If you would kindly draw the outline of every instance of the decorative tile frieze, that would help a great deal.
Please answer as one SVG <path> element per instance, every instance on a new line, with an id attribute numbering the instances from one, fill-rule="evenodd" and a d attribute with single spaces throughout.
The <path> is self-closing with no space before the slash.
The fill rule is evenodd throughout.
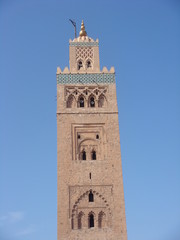
<path id="1" fill-rule="evenodd" d="M 57 74 L 57 84 L 89 84 L 96 83 L 94 84 L 99 83 L 108 84 L 115 83 L 115 74 L 113 73 L 105 73 L 87 74 L 66 74 L 60 73 L 62 74 Z"/>

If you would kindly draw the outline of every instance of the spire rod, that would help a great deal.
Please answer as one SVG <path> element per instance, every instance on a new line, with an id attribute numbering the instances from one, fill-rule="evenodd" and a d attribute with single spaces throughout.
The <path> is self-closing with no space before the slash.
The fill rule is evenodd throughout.
<path id="1" fill-rule="evenodd" d="M 79 34 L 80 37 L 85 36 L 87 36 L 87 32 L 86 34 L 84 23 L 82 19 L 81 28 L 81 30 Z"/>
<path id="2" fill-rule="evenodd" d="M 69 20 L 72 24 L 74 26 L 75 32 L 75 39 L 77 37 L 76 30 L 76 22 L 70 19 Z"/>

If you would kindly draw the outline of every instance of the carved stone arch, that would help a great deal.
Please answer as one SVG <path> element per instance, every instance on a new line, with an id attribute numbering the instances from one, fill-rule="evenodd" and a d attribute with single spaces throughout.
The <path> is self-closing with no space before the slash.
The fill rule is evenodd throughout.
<path id="1" fill-rule="evenodd" d="M 88 96 L 90 92 L 91 91 L 87 88 L 83 90 L 83 93 L 87 96 Z"/>
<path id="2" fill-rule="evenodd" d="M 93 91 L 93 92 L 97 97 L 99 95 L 100 91 L 98 88 L 95 88 Z"/>
<path id="3" fill-rule="evenodd" d="M 66 103 L 66 107 L 68 108 L 72 108 L 76 106 L 76 101 L 75 97 L 71 94 L 70 94 L 67 99 Z"/>
<path id="4" fill-rule="evenodd" d="M 75 88 L 72 93 L 77 100 L 78 97 L 81 93 L 78 88 Z"/>
<path id="5" fill-rule="evenodd" d="M 107 105 L 107 100 L 104 94 L 100 94 L 98 98 L 98 107 L 103 108 L 101 107 L 106 107 Z"/>
<path id="6" fill-rule="evenodd" d="M 90 141 L 88 140 L 96 142 L 98 140 L 91 138 L 85 138 L 87 139 L 82 139 L 84 140 L 80 141 L 79 146 L 79 148 L 82 144 L 83 143 L 86 141 Z"/>
<path id="7" fill-rule="evenodd" d="M 96 100 L 96 96 L 92 93 L 91 93 L 88 99 L 88 107 L 96 107 L 97 103 Z"/>
<path id="8" fill-rule="evenodd" d="M 93 147 L 93 149 L 96 149 L 96 156 L 98 151 L 98 146 L 99 142 L 95 139 L 91 138 L 86 138 L 84 139 L 83 140 L 79 142 L 78 147 L 78 151 L 79 159 L 82 160 L 84 160 L 81 157 L 81 156 L 83 149 L 87 152 L 86 153 L 87 159 L 85 160 L 90 160 L 91 158 L 91 152 L 92 152 L 91 148 Z"/>
<path id="9" fill-rule="evenodd" d="M 109 214 L 111 215 L 111 213 L 112 215 L 111 210 L 107 201 L 105 197 L 101 194 L 95 190 L 92 189 L 94 188 L 90 188 L 89 190 L 80 195 L 80 197 L 78 198 L 73 206 L 72 212 L 73 214 L 76 210 L 77 212 L 78 206 L 82 200 L 86 197 L 88 197 L 88 195 L 90 192 L 91 191 L 92 191 L 94 195 L 98 196 L 104 203 L 107 209 Z"/>
<path id="10" fill-rule="evenodd" d="M 96 215 L 95 212 L 91 210 L 88 214 L 88 216 L 91 214 L 93 214 L 95 218 Z"/>

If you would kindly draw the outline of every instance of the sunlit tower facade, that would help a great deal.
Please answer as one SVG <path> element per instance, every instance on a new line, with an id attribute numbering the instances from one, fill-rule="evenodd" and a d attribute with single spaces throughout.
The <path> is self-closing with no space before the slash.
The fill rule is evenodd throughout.
<path id="1" fill-rule="evenodd" d="M 99 41 L 88 37 L 82 21 L 81 30 L 78 37 L 69 41 L 69 68 L 67 67 L 62 71 L 58 66 L 57 71 L 57 230 L 57 240 L 127 240 L 127 236 L 125 210 L 121 158 L 118 116 L 118 112 L 116 95 L 115 72 L 113 67 L 108 71 L 106 67 L 100 70 L 99 55 Z"/>

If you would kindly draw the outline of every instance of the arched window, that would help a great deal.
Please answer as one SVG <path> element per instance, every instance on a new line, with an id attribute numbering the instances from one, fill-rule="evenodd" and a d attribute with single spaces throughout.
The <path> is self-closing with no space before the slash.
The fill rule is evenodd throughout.
<path id="1" fill-rule="evenodd" d="M 90 98 L 90 102 L 89 103 L 90 107 L 95 107 L 95 100 L 93 96 L 91 97 Z"/>
<path id="2" fill-rule="evenodd" d="M 78 70 L 80 70 L 83 66 L 83 64 L 81 60 L 78 62 Z"/>
<path id="3" fill-rule="evenodd" d="M 84 149 L 82 152 L 82 160 L 86 160 L 86 151 Z"/>
<path id="4" fill-rule="evenodd" d="M 73 96 L 71 94 L 68 98 L 67 103 L 67 108 L 72 108 L 73 106 L 74 100 L 75 100 Z"/>
<path id="5" fill-rule="evenodd" d="M 101 94 L 98 100 L 98 107 L 104 107 L 105 104 L 105 100 L 106 101 L 104 96 L 102 95 Z"/>
<path id="6" fill-rule="evenodd" d="M 93 213 L 90 213 L 89 216 L 89 220 L 88 218 L 89 222 L 88 220 L 89 224 L 88 223 L 89 227 L 90 228 L 94 227 L 94 217 Z"/>
<path id="7" fill-rule="evenodd" d="M 83 109 L 84 105 L 84 97 L 82 96 L 80 96 L 78 102 L 78 107 L 82 107 Z"/>
<path id="8" fill-rule="evenodd" d="M 96 160 L 96 151 L 94 149 L 91 154 L 91 158 L 92 160 Z"/>
<path id="9" fill-rule="evenodd" d="M 98 227 L 101 228 L 105 227 L 105 213 L 101 211 L 98 216 Z"/>
<path id="10" fill-rule="evenodd" d="M 89 196 L 89 202 L 94 202 L 94 196 L 92 192 L 93 191 L 90 191 Z"/>
<path id="11" fill-rule="evenodd" d="M 92 67 L 91 62 L 89 59 L 86 63 L 86 67 L 87 69 Z"/>

